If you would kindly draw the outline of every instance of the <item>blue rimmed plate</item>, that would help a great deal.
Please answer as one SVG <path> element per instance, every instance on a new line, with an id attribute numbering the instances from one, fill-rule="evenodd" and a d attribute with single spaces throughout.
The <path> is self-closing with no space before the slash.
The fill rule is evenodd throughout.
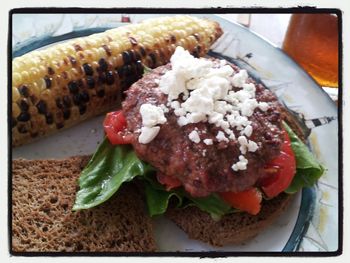
<path id="1" fill-rule="evenodd" d="M 284 104 L 295 114 L 307 135 L 310 148 L 327 169 L 326 173 L 314 188 L 305 188 L 301 193 L 297 194 L 286 212 L 272 225 L 251 241 L 238 246 L 228 246 L 217 248 L 187 238 L 185 234 L 171 222 L 163 218 L 155 219 L 156 238 L 161 251 L 252 251 L 256 252 L 277 251 L 336 251 L 338 247 L 338 125 L 337 107 L 329 97 L 299 66 L 279 49 L 247 29 L 216 15 L 203 14 L 198 16 L 211 18 L 218 21 L 223 28 L 225 33 L 213 46 L 210 55 L 218 57 L 225 57 L 242 67 L 247 69 L 257 80 L 262 82 L 275 93 Z M 47 158 L 56 158 L 82 154 L 92 154 L 103 136 L 102 123 L 103 117 L 97 117 L 82 124 L 31 144 L 13 149 L 13 158 L 26 158 L 30 159 Z M 103 31 L 110 27 L 109 24 L 97 27 L 90 23 L 90 28 L 75 30 L 60 28 L 61 35 L 39 37 L 28 44 L 22 43 L 20 47 L 15 47 L 13 56 L 17 56 L 38 48 L 77 37 Z M 132 16 L 133 22 L 160 15 L 152 14 L 138 14 Z M 68 26 L 70 15 L 66 14 L 63 25 Z"/>

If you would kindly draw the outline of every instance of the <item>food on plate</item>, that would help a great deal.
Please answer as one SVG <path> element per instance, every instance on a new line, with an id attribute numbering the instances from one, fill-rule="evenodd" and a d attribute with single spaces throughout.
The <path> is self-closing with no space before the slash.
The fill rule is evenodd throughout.
<path id="1" fill-rule="evenodd" d="M 101 206 L 91 210 L 72 212 L 76 190 L 76 181 L 82 169 L 90 158 L 86 156 L 57 160 L 14 160 L 12 164 L 12 252 L 135 252 L 149 252 L 157 250 L 150 217 L 146 213 L 142 197 L 133 185 L 126 185 L 110 200 Z"/>
<path id="2" fill-rule="evenodd" d="M 79 122 L 117 107 L 121 99 L 122 92 L 143 75 L 143 65 L 152 68 L 168 63 L 171 56 L 177 46 L 182 46 L 196 56 L 204 56 L 213 42 L 221 36 L 222 30 L 217 22 L 185 15 L 168 17 L 161 17 L 146 20 L 138 24 L 133 24 L 109 30 L 105 32 L 71 40 L 64 43 L 55 45 L 39 51 L 34 51 L 13 59 L 12 64 L 12 146 L 18 146 L 40 137 L 71 126 Z"/>
<path id="3" fill-rule="evenodd" d="M 157 68 L 147 73 L 125 92 L 126 97 L 122 104 L 122 110 L 108 113 L 104 122 L 104 128 L 107 136 L 81 174 L 74 210 L 87 209 L 98 205 L 109 199 L 120 187 L 123 183 L 136 179 L 142 180 L 149 214 L 153 216 L 165 213 L 192 237 L 216 245 L 224 245 L 230 243 L 240 243 L 254 236 L 272 222 L 285 207 L 291 196 L 305 186 L 312 186 L 323 173 L 324 168 L 309 151 L 293 120 L 274 94 L 263 85 L 253 80 L 246 71 L 227 61 L 213 58 L 196 58 L 181 47 L 177 47 L 168 64 Z M 216 230 L 220 234 L 216 237 L 211 236 Z"/>

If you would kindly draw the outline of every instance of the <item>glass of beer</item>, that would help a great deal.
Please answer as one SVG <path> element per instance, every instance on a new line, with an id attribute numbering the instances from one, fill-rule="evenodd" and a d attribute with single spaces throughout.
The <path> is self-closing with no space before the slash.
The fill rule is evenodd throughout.
<path id="1" fill-rule="evenodd" d="M 332 14 L 292 14 L 283 44 L 283 50 L 307 71 L 316 81 L 320 86 L 334 87 L 338 87 L 338 20 L 336 15 Z"/>

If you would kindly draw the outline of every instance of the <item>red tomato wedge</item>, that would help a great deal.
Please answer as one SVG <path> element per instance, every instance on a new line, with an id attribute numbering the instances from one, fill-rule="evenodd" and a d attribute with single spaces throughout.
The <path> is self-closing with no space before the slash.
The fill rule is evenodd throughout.
<path id="1" fill-rule="evenodd" d="M 111 144 L 115 145 L 122 144 L 130 144 L 132 139 L 132 135 L 126 133 L 126 127 L 127 125 L 126 120 L 122 112 L 123 111 L 114 111 L 116 112 L 111 112 L 106 115 L 103 125 L 104 126 L 104 130 Z"/>
<path id="2" fill-rule="evenodd" d="M 293 179 L 296 172 L 296 163 L 294 153 L 292 149 L 290 140 L 288 135 L 286 131 L 284 131 L 284 141 L 281 148 L 281 152 L 279 156 L 271 161 L 266 165 L 265 170 L 267 173 L 266 175 L 260 182 L 261 187 L 267 197 L 271 198 L 276 196 L 288 188 Z"/>
<path id="3" fill-rule="evenodd" d="M 168 191 L 174 188 L 178 187 L 182 185 L 181 181 L 175 177 L 167 176 L 159 172 L 157 174 L 157 178 L 158 182 L 164 185 L 167 191 Z"/>
<path id="4" fill-rule="evenodd" d="M 251 189 L 236 193 L 230 192 L 225 192 L 219 193 L 219 196 L 233 207 L 249 213 L 250 214 L 255 215 L 259 213 L 261 208 L 262 195 L 260 191 L 256 188 L 251 188 Z"/>

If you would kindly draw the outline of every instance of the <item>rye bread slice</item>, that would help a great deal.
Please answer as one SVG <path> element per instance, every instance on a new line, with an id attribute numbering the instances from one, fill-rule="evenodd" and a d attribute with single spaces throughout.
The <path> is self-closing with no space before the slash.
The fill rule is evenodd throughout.
<path id="1" fill-rule="evenodd" d="M 143 200 L 135 186 L 131 184 L 123 186 L 109 201 L 95 208 L 74 212 L 71 209 L 74 202 L 77 189 L 77 180 L 80 172 L 87 162 L 88 157 L 75 157 L 62 160 L 14 160 L 12 164 L 12 252 L 96 252 L 138 252 L 155 251 L 156 249 L 151 220 L 145 212 Z"/>
<path id="2" fill-rule="evenodd" d="M 182 229 L 189 237 L 189 238 L 202 241 L 218 247 L 230 244 L 241 244 L 257 235 L 268 226 L 272 224 L 287 207 L 292 197 L 291 195 L 281 194 L 279 196 L 273 199 L 263 202 L 261 212 L 257 215 L 251 215 L 243 212 L 230 214 L 224 216 L 218 221 L 214 221 L 209 214 L 200 210 L 199 208 L 192 206 L 182 209 L 172 208 L 167 211 L 166 216 Z"/>

